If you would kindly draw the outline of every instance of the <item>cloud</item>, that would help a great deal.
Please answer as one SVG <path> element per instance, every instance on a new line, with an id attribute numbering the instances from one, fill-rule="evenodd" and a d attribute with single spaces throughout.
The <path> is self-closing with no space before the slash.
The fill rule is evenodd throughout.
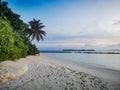
<path id="1" fill-rule="evenodd" d="M 120 19 L 120 14 L 119 10 L 120 6 L 120 2 L 116 0 L 110 0 L 112 1 L 104 0 L 106 1 L 102 1 L 91 3 L 89 2 L 82 5 L 79 3 L 72 3 L 66 7 L 62 6 L 60 7 L 58 6 L 60 9 L 57 11 L 49 13 L 48 16 L 50 18 L 44 18 L 44 20 L 46 27 L 45 29 L 47 33 L 47 35 L 45 39 L 45 42 L 43 42 L 39 45 L 37 46 L 48 47 L 89 47 L 98 47 L 105 46 L 113 44 L 116 44 L 120 42 Z M 44 16 L 43 16 L 41 17 L 46 17 Z"/>
<path id="2" fill-rule="evenodd" d="M 103 47 L 107 47 L 107 46 L 120 43 L 119 40 L 120 39 L 110 39 L 112 38 L 106 39 L 99 39 L 93 38 L 91 39 L 87 38 L 83 38 L 76 37 L 72 38 L 59 40 L 50 40 L 46 41 L 46 40 L 40 43 L 38 43 L 36 44 L 38 48 L 44 49 L 48 49 L 53 48 L 51 49 L 55 48 L 60 49 L 71 48 L 75 49 L 73 48 L 78 49 L 84 48 L 93 49 L 98 49 Z"/>
<path id="3" fill-rule="evenodd" d="M 117 21 L 112 24 L 113 25 L 120 25 L 120 21 Z"/>

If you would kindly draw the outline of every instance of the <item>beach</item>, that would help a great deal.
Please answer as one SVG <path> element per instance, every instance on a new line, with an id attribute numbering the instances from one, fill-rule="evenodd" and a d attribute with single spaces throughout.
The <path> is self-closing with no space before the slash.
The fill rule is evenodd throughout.
<path id="1" fill-rule="evenodd" d="M 8 69 L 6 73 L 0 73 L 2 76 L 2 74 L 6 74 L 10 77 L 5 77 L 8 79 L 4 79 L 0 78 L 0 90 L 120 90 L 120 71 L 103 67 L 97 66 L 98 65 L 93 65 L 82 63 L 79 64 L 62 60 L 61 60 L 47 56 L 43 55 L 45 54 L 42 54 L 34 56 L 29 56 L 25 58 L 20 59 L 15 61 L 15 67 L 12 63 L 8 65 L 9 64 L 2 65 L 6 68 L 2 70 Z M 12 78 L 10 78 L 11 74 L 12 71 L 21 71 L 16 73 L 12 73 Z M 17 70 L 16 68 L 18 64 L 19 68 Z M 12 67 L 12 69 L 10 69 L 11 65 Z M 10 63 L 9 61 L 6 63 Z M 22 70 L 19 70 L 20 69 Z"/>

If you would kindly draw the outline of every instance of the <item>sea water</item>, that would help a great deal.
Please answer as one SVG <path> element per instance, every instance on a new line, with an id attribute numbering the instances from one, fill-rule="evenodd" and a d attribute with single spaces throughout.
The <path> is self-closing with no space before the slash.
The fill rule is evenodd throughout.
<path id="1" fill-rule="evenodd" d="M 113 69 L 120 70 L 120 54 L 96 54 L 82 53 L 44 53 L 45 55 L 52 56 L 52 57 L 60 59 L 74 62 L 81 63 L 82 62 L 83 63 L 87 63 L 88 64 L 102 66 Z"/>

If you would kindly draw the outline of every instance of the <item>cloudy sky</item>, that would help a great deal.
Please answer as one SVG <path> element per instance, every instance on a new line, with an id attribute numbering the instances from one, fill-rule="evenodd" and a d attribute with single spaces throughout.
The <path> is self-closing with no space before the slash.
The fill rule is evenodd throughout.
<path id="1" fill-rule="evenodd" d="M 39 42 L 41 43 L 36 43 L 36 41 L 32 42 L 34 43 L 39 47 L 41 47 L 41 49 L 45 49 L 52 48 L 50 49 L 59 48 L 99 48 L 104 47 L 109 45 L 110 46 L 120 45 L 120 0 L 5 0 L 9 2 L 9 7 L 15 12 L 21 15 L 21 19 L 25 22 L 28 22 L 34 18 L 36 19 L 40 19 L 42 23 L 46 26 L 44 29 L 45 30 L 47 34 L 44 40 L 45 41 Z"/>

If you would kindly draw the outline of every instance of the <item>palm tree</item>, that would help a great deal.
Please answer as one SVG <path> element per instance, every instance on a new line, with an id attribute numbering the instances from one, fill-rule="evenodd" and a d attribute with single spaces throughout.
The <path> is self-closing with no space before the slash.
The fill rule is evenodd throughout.
<path id="1" fill-rule="evenodd" d="M 32 19 L 34 20 L 30 21 L 28 26 L 25 30 L 25 31 L 27 34 L 30 39 L 31 37 L 31 42 L 34 38 L 35 39 L 39 42 L 41 40 L 43 40 L 43 36 L 47 35 L 46 34 L 46 32 L 42 30 L 45 26 L 44 27 L 43 23 L 40 23 L 40 20 Z"/>

